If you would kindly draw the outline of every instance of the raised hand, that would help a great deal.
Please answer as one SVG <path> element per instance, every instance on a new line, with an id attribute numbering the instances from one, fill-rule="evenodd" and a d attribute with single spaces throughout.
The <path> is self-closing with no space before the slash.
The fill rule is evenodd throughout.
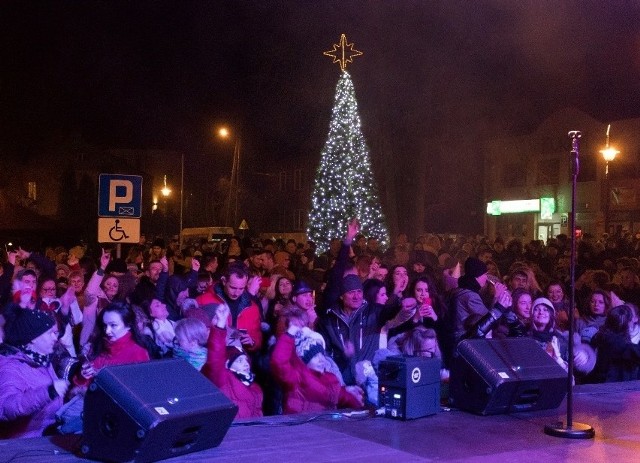
<path id="1" fill-rule="evenodd" d="M 31 252 L 24 250 L 23 250 L 20 246 L 16 252 L 17 256 L 20 260 L 25 260 L 29 258 L 31 254 Z"/>
<path id="2" fill-rule="evenodd" d="M 511 295 L 508 291 L 504 291 L 499 294 L 496 301 L 504 307 L 507 308 L 511 307 L 512 303 L 512 299 Z"/>
<path id="3" fill-rule="evenodd" d="M 104 271 L 109 263 L 111 259 L 111 252 L 102 248 L 102 254 L 100 258 L 100 268 Z"/>
<path id="4" fill-rule="evenodd" d="M 161 265 L 162 263 L 162 271 L 164 272 L 168 272 L 169 268 L 168 260 L 167 260 L 166 256 L 163 256 L 160 260 Z"/>
<path id="5" fill-rule="evenodd" d="M 347 241 L 351 242 L 359 232 L 360 230 L 360 224 L 357 218 L 354 217 L 351 221 L 349 221 L 347 228 L 347 233 L 346 237 Z"/>
<path id="6" fill-rule="evenodd" d="M 224 304 L 219 304 L 216 308 L 215 314 L 213 318 L 212 323 L 219 328 L 226 328 L 228 323 L 228 317 L 230 312 L 228 307 Z"/>
<path id="7" fill-rule="evenodd" d="M 437 321 L 438 317 L 433 308 L 430 304 L 424 304 L 419 307 L 419 308 L 418 312 L 422 318 L 430 318 L 434 320 L 435 321 Z"/>

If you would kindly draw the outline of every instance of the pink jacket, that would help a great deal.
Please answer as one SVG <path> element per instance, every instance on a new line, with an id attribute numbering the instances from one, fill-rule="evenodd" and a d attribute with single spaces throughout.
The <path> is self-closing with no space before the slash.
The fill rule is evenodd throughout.
<path id="1" fill-rule="evenodd" d="M 0 354 L 0 438 L 31 437 L 41 436 L 46 427 L 55 422 L 55 413 L 63 405 L 63 399 L 57 396 L 52 400 L 49 394 L 49 388 L 57 378 L 51 364 L 47 367 L 39 366 L 21 352 L 17 350 Z"/>
<path id="2" fill-rule="evenodd" d="M 108 350 L 102 353 L 91 362 L 97 373 L 103 368 L 109 366 L 142 362 L 149 361 L 150 357 L 148 351 L 136 343 L 133 338 L 132 334 L 128 331 L 124 336 L 110 344 Z M 74 383 L 78 385 L 87 385 L 90 381 L 78 374 L 74 379 Z"/>
<path id="3" fill-rule="evenodd" d="M 296 354 L 294 337 L 285 333 L 278 338 L 271 356 L 271 363 L 272 373 L 278 382 L 284 387 L 284 413 L 289 414 L 305 412 L 316 412 L 341 408 L 362 408 L 356 398 L 346 391 L 334 374 L 327 372 L 321 373 L 310 369 Z"/>
<path id="4" fill-rule="evenodd" d="M 201 372 L 208 378 L 232 401 L 239 407 L 236 419 L 259 417 L 263 415 L 262 409 L 263 393 L 259 385 L 255 381 L 248 386 L 242 383 L 235 375 L 235 374 L 226 368 L 226 330 L 213 326 L 211 326 L 208 342 L 208 350 L 207 361 Z"/>

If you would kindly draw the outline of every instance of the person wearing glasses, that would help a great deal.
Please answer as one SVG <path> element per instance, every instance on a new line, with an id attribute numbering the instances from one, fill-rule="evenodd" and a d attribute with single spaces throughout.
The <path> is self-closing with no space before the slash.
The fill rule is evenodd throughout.
<path id="1" fill-rule="evenodd" d="M 76 357 L 76 350 L 74 346 L 72 327 L 82 322 L 82 313 L 78 305 L 74 289 L 70 287 L 59 299 L 56 294 L 57 288 L 56 281 L 50 277 L 44 277 L 40 282 L 38 292 L 38 298 L 36 301 L 35 308 L 44 312 L 50 313 L 57 321 L 58 329 L 61 334 L 60 342 L 72 357 Z"/>

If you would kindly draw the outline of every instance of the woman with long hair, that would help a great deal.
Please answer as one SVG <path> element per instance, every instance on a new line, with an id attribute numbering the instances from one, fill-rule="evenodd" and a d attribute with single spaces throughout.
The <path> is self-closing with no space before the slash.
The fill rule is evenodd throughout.
<path id="1" fill-rule="evenodd" d="M 409 282 L 409 279 L 407 267 L 403 265 L 394 265 L 391 269 L 387 284 L 387 293 L 389 297 L 388 304 L 397 306 L 399 307 L 403 298 L 405 297 Z"/>
<path id="2" fill-rule="evenodd" d="M 568 344 L 566 339 L 555 327 L 555 310 L 552 303 L 547 299 L 541 297 L 532 302 L 531 317 L 531 321 L 529 327 L 529 335 L 561 366 L 566 369 L 568 358 Z"/>
<path id="3" fill-rule="evenodd" d="M 103 249 L 98 269 L 96 270 L 87 284 L 85 291 L 87 302 L 83 316 L 83 323 L 79 342 L 80 346 L 83 351 L 87 350 L 88 343 L 96 325 L 96 320 L 101 310 L 113 302 L 120 300 L 120 281 L 118 277 L 112 274 L 105 274 L 107 267 L 111 260 L 111 252 Z"/>
<path id="4" fill-rule="evenodd" d="M 637 380 L 640 370 L 640 346 L 631 342 L 630 333 L 634 323 L 634 316 L 633 309 L 626 305 L 621 305 L 611 309 L 607 314 L 604 324 L 594 336 L 591 343 L 597 351 L 596 365 L 593 372 L 589 375 L 589 379 L 594 382 L 613 382 Z"/>
<path id="5" fill-rule="evenodd" d="M 547 298 L 553 305 L 555 311 L 556 327 L 559 331 L 568 331 L 568 322 L 570 306 L 570 302 L 566 292 L 564 284 L 559 280 L 552 280 L 547 286 L 545 293 Z M 575 317 L 577 320 L 578 315 L 577 311 L 574 311 Z"/>
<path id="6" fill-rule="evenodd" d="M 146 344 L 138 328 L 134 311 L 129 304 L 122 302 L 115 302 L 110 304 L 99 313 L 87 356 L 87 360 L 82 365 L 80 373 L 75 379 L 76 384 L 82 385 L 87 383 L 103 368 L 108 366 L 149 361 L 150 357 Z"/>
<path id="7" fill-rule="evenodd" d="M 588 304 L 586 310 L 584 310 L 585 316 L 577 319 L 575 324 L 576 330 L 580 337 L 581 342 L 589 344 L 593 337 L 604 324 L 611 305 L 611 298 L 607 291 L 601 289 L 597 289 L 593 291 L 588 299 Z"/>
<path id="8" fill-rule="evenodd" d="M 265 317 L 265 319 L 271 327 L 273 332 L 276 332 L 276 326 L 279 315 L 283 308 L 290 304 L 290 299 L 293 288 L 293 283 L 288 277 L 280 276 L 275 278 L 275 284 L 273 288 L 273 297 L 269 300 Z"/>

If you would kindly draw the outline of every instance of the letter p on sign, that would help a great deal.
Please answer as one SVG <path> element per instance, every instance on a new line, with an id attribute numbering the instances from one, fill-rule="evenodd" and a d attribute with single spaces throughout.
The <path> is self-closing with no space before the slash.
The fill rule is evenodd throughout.
<path id="1" fill-rule="evenodd" d="M 109 194 L 108 211 L 116 211 L 116 204 L 127 204 L 131 202 L 133 198 L 133 182 L 126 180 L 120 180 L 112 179 L 109 185 Z"/>

